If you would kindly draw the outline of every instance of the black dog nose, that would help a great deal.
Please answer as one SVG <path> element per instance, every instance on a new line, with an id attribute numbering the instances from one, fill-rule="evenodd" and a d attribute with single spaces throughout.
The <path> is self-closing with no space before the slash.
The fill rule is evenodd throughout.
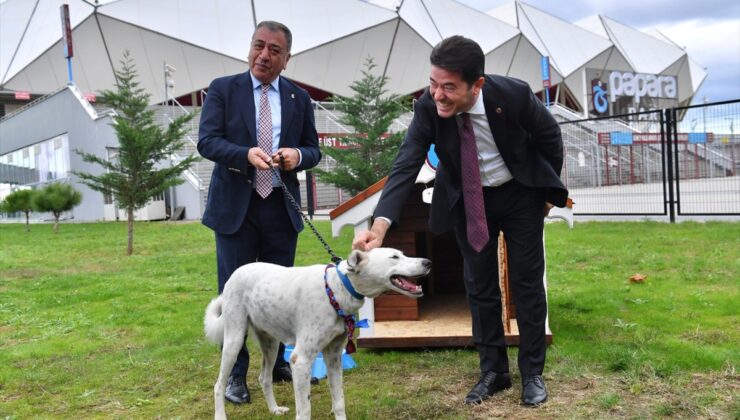
<path id="1" fill-rule="evenodd" d="M 430 268 L 432 264 L 431 260 L 427 259 L 425 259 L 422 261 L 422 265 L 426 268 Z"/>

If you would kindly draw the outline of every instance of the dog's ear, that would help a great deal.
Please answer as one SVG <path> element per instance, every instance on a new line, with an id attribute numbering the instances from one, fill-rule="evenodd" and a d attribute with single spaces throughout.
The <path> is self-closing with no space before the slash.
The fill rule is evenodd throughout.
<path id="1" fill-rule="evenodd" d="M 363 264 L 367 262 L 368 257 L 366 253 L 362 251 L 358 250 L 353 250 L 350 254 L 347 260 L 348 271 L 354 272 L 358 272 Z"/>

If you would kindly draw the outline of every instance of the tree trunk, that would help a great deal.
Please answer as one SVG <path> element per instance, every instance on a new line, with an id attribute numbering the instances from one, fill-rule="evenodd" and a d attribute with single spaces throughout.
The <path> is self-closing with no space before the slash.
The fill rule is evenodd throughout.
<path id="1" fill-rule="evenodd" d="M 132 255 L 133 249 L 133 232 L 134 212 L 134 208 L 128 208 L 127 211 L 128 233 L 127 254 L 128 256 Z"/>
<path id="2" fill-rule="evenodd" d="M 55 234 L 59 233 L 58 232 L 59 219 L 61 214 L 60 212 L 52 212 L 54 216 L 54 224 L 53 229 Z"/>
<path id="3" fill-rule="evenodd" d="M 26 232 L 30 232 L 30 228 L 29 221 L 30 213 L 27 209 L 25 212 L 26 220 Z"/>

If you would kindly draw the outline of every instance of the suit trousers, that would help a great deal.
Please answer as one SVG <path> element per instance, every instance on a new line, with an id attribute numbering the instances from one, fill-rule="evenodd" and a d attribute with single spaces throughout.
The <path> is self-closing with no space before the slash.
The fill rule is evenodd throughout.
<path id="1" fill-rule="evenodd" d="M 295 256 L 298 234 L 290 220 L 284 199 L 283 193 L 280 188 L 275 188 L 271 194 L 262 199 L 253 189 L 249 207 L 244 221 L 238 231 L 232 234 L 224 234 L 216 233 L 216 248 L 218 272 L 218 285 L 219 295 L 223 292 L 226 283 L 233 272 L 242 265 L 254 262 L 266 262 L 289 267 L 293 265 Z M 246 376 L 249 364 L 249 355 L 245 345 L 240 352 L 230 375 Z M 281 342 L 276 365 L 283 363 L 284 346 Z"/>
<path id="2" fill-rule="evenodd" d="M 498 265 L 498 233 L 503 230 L 508 250 L 509 285 L 516 308 L 516 316 L 520 337 L 518 364 L 521 375 L 540 375 L 543 371 L 546 351 L 545 328 L 547 305 L 543 279 L 545 262 L 543 238 L 545 194 L 545 189 L 527 187 L 513 180 L 498 187 L 483 187 L 485 210 L 490 239 L 489 243 L 477 254 L 467 242 L 464 212 L 461 208 L 461 221 L 455 228 L 456 238 L 464 260 L 463 274 L 472 321 L 474 342 L 479 353 L 481 373 L 492 371 L 500 373 L 509 372 L 509 366 L 502 319 L 502 307 Z"/>

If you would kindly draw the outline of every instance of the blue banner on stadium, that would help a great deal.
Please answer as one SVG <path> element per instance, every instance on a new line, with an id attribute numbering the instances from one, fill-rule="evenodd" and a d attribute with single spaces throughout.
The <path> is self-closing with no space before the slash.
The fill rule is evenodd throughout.
<path id="1" fill-rule="evenodd" d="M 610 133 L 610 139 L 611 145 L 633 145 L 633 134 L 630 132 L 622 132 L 616 131 Z"/>
<path id="2" fill-rule="evenodd" d="M 693 144 L 703 144 L 707 142 L 707 134 L 705 133 L 688 133 L 688 143 Z"/>

